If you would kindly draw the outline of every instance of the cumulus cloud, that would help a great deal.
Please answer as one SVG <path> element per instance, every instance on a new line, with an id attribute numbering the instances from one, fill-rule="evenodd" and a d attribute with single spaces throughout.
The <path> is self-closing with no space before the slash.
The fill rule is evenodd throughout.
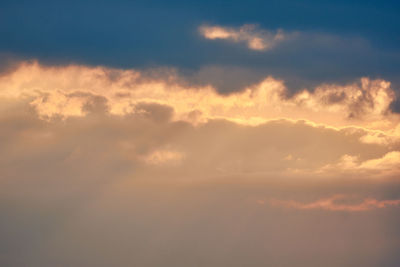
<path id="1" fill-rule="evenodd" d="M 265 51 L 269 50 L 273 48 L 281 42 L 293 37 L 293 33 L 289 34 L 284 32 L 280 29 L 275 32 L 264 30 L 259 29 L 257 25 L 251 24 L 247 24 L 237 28 L 232 27 L 212 26 L 204 25 L 199 27 L 199 31 L 202 36 L 207 39 L 213 40 L 220 39 L 226 40 L 234 42 L 242 42 L 246 44 L 249 49 L 259 51 Z"/>
<path id="2" fill-rule="evenodd" d="M 395 93 L 390 87 L 390 83 L 382 80 L 376 80 L 372 81 L 367 78 L 362 78 L 359 85 L 338 86 L 334 85 L 325 85 L 317 87 L 313 93 L 306 90 L 297 94 L 295 97 L 295 101 L 311 108 L 315 108 L 318 110 L 323 106 L 333 110 L 340 110 L 346 114 L 350 118 L 359 118 L 366 115 L 375 116 L 380 116 L 390 111 L 390 105 L 395 98 Z"/>
<path id="3" fill-rule="evenodd" d="M 400 147 L 397 114 L 390 111 L 390 102 L 395 98 L 387 81 L 366 79 L 344 86 L 326 85 L 291 96 L 287 96 L 284 82 L 271 77 L 238 93 L 220 95 L 211 86 L 197 87 L 179 83 L 173 76 L 168 80 L 145 77 L 140 71 L 81 66 L 51 67 L 25 63 L 0 78 L 0 193 L 2 200 L 0 211 L 6 219 L 0 222 L 0 231 L 5 241 L 0 246 L 0 262 L 7 266 L 53 266 L 61 262 L 76 266 L 158 266 L 167 264 L 172 266 L 193 265 L 200 260 L 208 266 L 242 266 L 254 259 L 259 266 L 274 265 L 292 266 L 299 262 L 307 263 L 312 256 L 314 265 L 319 266 L 327 259 L 314 257 L 316 251 L 331 257 L 332 266 L 344 265 L 334 259 L 345 257 L 348 250 L 363 256 L 367 250 L 371 262 L 379 262 L 396 243 L 384 233 L 370 229 L 380 229 L 387 223 L 376 212 L 382 212 L 396 222 L 397 218 L 392 211 L 399 208 L 398 173 Z M 296 252 L 302 247 L 300 240 L 307 240 L 316 230 L 325 239 L 312 241 L 302 253 L 285 262 L 287 248 Z M 335 213 L 326 217 L 319 211 L 328 210 L 368 210 L 365 218 L 357 217 L 356 212 L 349 212 L 351 219 L 343 218 Z M 282 201 L 276 207 L 254 205 L 254 200 L 304 199 L 308 201 Z M 295 214 L 285 207 L 316 210 L 313 214 Z M 345 242 L 322 247 L 326 239 L 333 240 L 338 237 Z M 368 240 L 381 241 L 382 247 L 378 250 L 365 240 L 368 233 Z M 358 199 L 337 198 L 336 194 L 358 194 Z M 398 235 L 398 223 L 386 227 Z M 248 249 L 248 244 L 257 244 L 258 250 Z M 357 233 L 361 239 L 354 239 L 349 233 Z M 274 262 L 265 252 L 276 257 Z M 365 266 L 360 258 L 354 261 Z M 343 229 L 331 229 L 342 224 Z"/>
<path id="4" fill-rule="evenodd" d="M 393 134 L 399 122 L 399 116 L 391 111 L 390 106 L 395 99 L 395 95 L 388 81 L 363 78 L 358 82 L 342 86 L 333 84 L 319 86 L 314 90 L 308 89 L 289 97 L 284 82 L 269 76 L 257 84 L 247 87 L 243 91 L 224 95 L 218 94 L 212 86 L 197 87 L 180 83 L 178 78 L 172 74 L 166 78 L 148 79 L 140 71 L 111 69 L 102 67 L 89 67 L 72 65 L 67 67 L 45 67 L 35 63 L 24 63 L 13 72 L 0 78 L 0 96 L 7 98 L 28 98 L 42 118 L 78 116 L 84 116 L 93 101 L 103 103 L 101 108 L 108 109 L 111 114 L 124 115 L 140 111 L 139 103 L 158 104 L 174 108 L 173 120 L 190 120 L 196 118 L 200 123 L 212 119 L 225 119 L 244 124 L 258 125 L 272 119 L 283 118 L 298 120 L 303 119 L 312 122 L 336 127 L 357 126 L 375 130 L 381 130 L 388 134 Z M 374 138 L 364 137 L 367 142 Z"/>
<path id="5" fill-rule="evenodd" d="M 93 68 L 82 66 L 54 67 L 44 67 L 36 63 L 30 64 L 24 63 L 14 71 L 0 78 L 0 95 L 4 102 L 2 114 L 5 121 L 10 122 L 9 115 L 15 122 L 20 119 L 31 121 L 22 135 L 26 138 L 27 132 L 35 131 L 30 138 L 39 137 L 44 142 L 64 135 L 56 129 L 62 123 L 80 134 L 79 124 L 88 123 L 100 129 L 116 133 L 103 141 L 99 140 L 98 146 L 111 142 L 120 155 L 121 161 L 132 161 L 138 166 L 144 163 L 152 166 L 182 168 L 186 171 L 193 172 L 208 170 L 212 174 L 223 175 L 239 173 L 272 173 L 290 175 L 301 173 L 311 175 L 346 172 L 392 176 L 398 172 L 400 141 L 398 133 L 399 115 L 391 112 L 390 105 L 395 97 L 388 81 L 361 78 L 361 82 L 343 86 L 335 85 L 321 85 L 313 91 L 305 90 L 289 97 L 282 81 L 269 77 L 259 83 L 242 91 L 228 95 L 220 95 L 210 86 L 195 88 L 175 82 L 173 77 L 168 80 L 143 78 L 139 71 L 110 69 L 99 67 Z M 138 134 L 136 128 L 123 127 L 116 122 L 125 122 L 129 124 L 143 125 L 141 130 L 149 136 L 131 140 L 119 137 L 119 132 Z M 32 110 L 33 117 L 12 117 L 15 112 L 13 107 L 17 104 Z M 83 153 L 80 147 L 68 152 L 75 158 Z M 20 136 L 22 133 L 4 131 L 7 137 Z M 41 127 L 33 129 L 28 128 L 34 120 Z"/>

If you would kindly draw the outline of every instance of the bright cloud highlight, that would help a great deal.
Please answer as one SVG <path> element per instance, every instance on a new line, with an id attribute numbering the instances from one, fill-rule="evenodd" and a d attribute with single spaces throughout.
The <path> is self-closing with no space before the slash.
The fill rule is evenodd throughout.
<path id="1" fill-rule="evenodd" d="M 159 112 L 171 115 L 174 120 L 185 120 L 193 123 L 206 121 L 210 119 L 224 119 L 247 125 L 257 125 L 279 117 L 294 120 L 306 120 L 311 122 L 340 128 L 354 126 L 383 131 L 387 134 L 372 131 L 369 136 L 364 138 L 364 142 L 377 142 L 390 139 L 390 135 L 396 135 L 396 128 L 400 120 L 400 116 L 390 111 L 390 105 L 396 98 L 389 82 L 382 80 L 372 80 L 364 78 L 357 82 L 343 86 L 333 84 L 319 86 L 313 90 L 304 90 L 288 98 L 284 81 L 267 76 L 262 82 L 228 95 L 220 95 L 210 86 L 198 87 L 181 84 L 175 73 L 164 79 L 149 79 L 139 71 L 131 70 L 122 70 L 99 67 L 93 68 L 82 66 L 54 67 L 45 67 L 35 63 L 23 63 L 13 72 L 0 78 L 0 96 L 7 98 L 28 99 L 42 118 L 78 116 L 84 116 L 95 104 L 111 114 L 125 115 L 141 111 L 143 105 L 156 104 L 165 106 L 166 110 L 160 109 Z M 168 112 L 168 107 L 173 109 Z"/>
<path id="2" fill-rule="evenodd" d="M 200 33 L 204 38 L 212 40 L 221 39 L 230 41 L 235 42 L 242 42 L 246 44 L 249 49 L 259 51 L 265 51 L 269 50 L 273 48 L 281 42 L 293 37 L 293 34 L 286 34 L 280 29 L 275 32 L 265 30 L 261 30 L 255 25 L 251 24 L 247 24 L 237 28 L 231 27 L 213 26 L 209 26 L 205 25 L 200 27 L 199 28 Z"/>

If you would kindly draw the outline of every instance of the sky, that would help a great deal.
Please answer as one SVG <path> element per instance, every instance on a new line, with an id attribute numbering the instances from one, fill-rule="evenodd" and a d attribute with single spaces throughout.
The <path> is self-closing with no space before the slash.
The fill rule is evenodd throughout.
<path id="1" fill-rule="evenodd" d="M 312 1 L 109 1 L 5 1 L 0 2 L 0 196 L 0 266 L 259 266 L 400 266 L 400 261 L 400 75 L 399 3 L 395 1 Z"/>

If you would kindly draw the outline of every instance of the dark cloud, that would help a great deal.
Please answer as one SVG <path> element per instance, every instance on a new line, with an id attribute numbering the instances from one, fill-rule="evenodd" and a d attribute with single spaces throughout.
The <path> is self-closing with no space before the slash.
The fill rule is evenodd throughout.
<path id="1" fill-rule="evenodd" d="M 173 115 L 173 109 L 169 106 L 152 103 L 148 103 L 142 102 L 137 104 L 136 104 L 134 108 L 134 112 L 142 115 L 158 123 L 167 122 L 171 120 Z"/>

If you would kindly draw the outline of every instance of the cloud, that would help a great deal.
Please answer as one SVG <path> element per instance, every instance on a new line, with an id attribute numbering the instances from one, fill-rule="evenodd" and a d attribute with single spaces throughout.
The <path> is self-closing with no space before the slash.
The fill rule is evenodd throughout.
<path id="1" fill-rule="evenodd" d="M 317 87 L 313 93 L 306 90 L 295 95 L 295 102 L 303 104 L 312 109 L 315 108 L 318 110 L 323 106 L 325 106 L 329 109 L 333 110 L 338 109 L 346 113 L 349 118 L 359 118 L 366 115 L 375 116 L 379 116 L 389 112 L 390 104 L 395 100 L 395 93 L 390 87 L 390 83 L 382 80 L 378 80 L 372 81 L 367 78 L 362 78 L 359 86 L 354 84 L 345 86 L 329 85 L 324 85 Z"/>
<path id="2" fill-rule="evenodd" d="M 303 203 L 291 200 L 278 200 L 274 199 L 269 202 L 272 206 L 282 206 L 284 207 L 302 210 L 317 210 L 340 211 L 355 212 L 366 211 L 374 209 L 379 209 L 386 208 L 392 206 L 400 206 L 400 199 L 390 200 L 379 200 L 372 198 L 367 198 L 356 204 L 342 203 L 347 200 L 348 201 L 353 199 L 349 196 L 341 195 L 335 195 L 328 198 L 320 199 L 310 203 Z M 264 202 L 259 202 L 259 204 L 263 204 Z"/>
<path id="3" fill-rule="evenodd" d="M 60 148 L 53 152 L 49 143 L 56 142 L 72 144 L 70 140 L 64 140 L 63 125 L 72 131 L 78 140 L 96 141 L 96 151 L 106 144 L 110 150 L 104 149 L 99 155 L 106 157 L 98 160 L 107 162 L 113 154 L 112 163 L 124 165 L 122 169 L 131 170 L 131 164 L 146 172 L 151 171 L 147 165 L 156 169 L 169 168 L 179 173 L 188 172 L 195 176 L 204 172 L 204 177 L 244 174 L 287 176 L 334 177 L 346 173 L 361 174 L 365 177 L 393 178 L 398 172 L 400 144 L 399 127 L 399 115 L 390 111 L 390 105 L 395 97 L 388 81 L 362 78 L 360 82 L 345 85 L 324 85 L 289 96 L 283 81 L 268 77 L 261 82 L 236 93 L 221 95 L 210 86 L 196 87 L 180 82 L 173 74 L 167 79 L 163 76 L 157 78 L 149 77 L 138 71 L 72 65 L 64 67 L 45 67 L 37 63 L 22 63 L 17 69 L 0 78 L 0 96 L 3 103 L 1 110 L 4 126 L 3 140 L 12 140 L 9 146 L 11 150 L 4 149 L 4 155 L 15 155 L 16 163 L 25 155 L 16 152 L 24 148 L 35 155 L 35 148 L 38 143 L 50 149 L 48 153 L 63 153 L 69 162 L 82 156 L 90 157 L 90 150 L 85 143 Z M 89 136 L 90 132 L 99 137 L 97 141 Z M 105 135 L 97 135 L 96 130 Z M 132 137 L 125 136 L 128 132 Z"/>
<path id="4" fill-rule="evenodd" d="M 176 151 L 172 151 L 163 149 L 165 150 L 157 150 L 144 157 L 144 161 L 148 164 L 153 165 L 174 164 L 178 164 L 183 160 L 184 156 L 183 154 Z"/>
<path id="5" fill-rule="evenodd" d="M 32 166 L 43 164 L 42 157 L 54 160 L 62 158 L 56 165 L 70 164 L 75 167 L 102 161 L 105 168 L 113 169 L 114 164 L 129 174 L 136 168 L 147 173 L 167 168 L 179 177 L 185 172 L 194 180 L 201 175 L 205 180 L 215 176 L 240 175 L 261 175 L 293 178 L 298 176 L 331 177 L 340 176 L 347 172 L 361 174 L 365 177 L 393 178 L 398 171 L 398 154 L 400 143 L 397 131 L 398 115 L 390 112 L 389 103 L 393 98 L 388 81 L 362 79 L 361 84 L 322 86 L 313 91 L 305 91 L 290 97 L 286 96 L 283 82 L 270 77 L 260 83 L 241 92 L 228 95 L 220 95 L 211 87 L 194 88 L 177 83 L 160 79 L 146 80 L 139 71 L 75 66 L 47 68 L 36 64 L 23 64 L 14 72 L 0 78 L 0 93 L 3 104 L 1 113 L 4 142 L 4 166 L 16 164 L 28 155 Z M 349 117 L 355 106 L 359 107 L 358 117 Z M 336 94 L 341 94 L 340 101 L 326 101 Z M 86 172 L 91 169 L 80 167 L 76 170 Z M 93 156 L 91 151 L 99 151 Z"/>
<path id="6" fill-rule="evenodd" d="M 4 218 L 0 223 L 0 264 L 7 266 L 54 266 L 60 263 L 76 266 L 126 266 L 195 265 L 200 261 L 210 266 L 243 266 L 253 261 L 258 266 L 275 265 L 292 266 L 302 262 L 306 265 L 325 266 L 327 256 L 334 266 L 343 266 L 336 258 L 345 258 L 350 253 L 363 256 L 352 261 L 364 266 L 366 251 L 370 262 L 375 263 L 387 258 L 397 241 L 399 214 L 387 207 L 398 208 L 398 154 L 400 150 L 398 118 L 387 105 L 393 99 L 388 81 L 369 80 L 346 85 L 322 85 L 314 90 L 307 90 L 308 96 L 287 95 L 284 82 L 270 77 L 238 93 L 221 95 L 210 86 L 197 87 L 171 78 L 146 76 L 140 71 L 74 65 L 45 67 L 37 63 L 24 63 L 0 78 L 0 190 L 1 200 L 0 211 Z M 254 200 L 266 203 L 271 199 L 284 200 L 276 205 L 254 205 Z M 341 212 L 318 212 L 328 209 L 332 210 L 361 211 L 369 212 L 348 212 L 344 218 Z M 292 212 L 295 208 L 315 209 L 315 212 Z M 337 198 L 336 194 L 361 196 L 357 198 Z M 302 240 L 310 240 L 310 235 L 319 237 L 305 245 Z M 287 260 L 288 250 L 296 252 Z M 355 109 L 359 110 L 356 116 L 349 116 Z M 309 201 L 288 201 L 284 199 L 300 199 Z"/>
<path id="7" fill-rule="evenodd" d="M 7 98 L 29 98 L 30 103 L 42 118 L 84 116 L 95 104 L 97 108 L 106 109 L 112 114 L 121 116 L 141 111 L 143 105 L 157 104 L 173 108 L 172 120 L 185 120 L 193 123 L 204 122 L 210 119 L 226 119 L 242 124 L 257 125 L 279 117 L 296 120 L 305 120 L 315 123 L 339 128 L 354 126 L 383 131 L 379 136 L 380 140 L 391 138 L 400 120 L 399 115 L 391 111 L 391 105 L 396 98 L 389 81 L 363 78 L 359 81 L 345 85 L 327 84 L 289 96 L 284 81 L 271 77 L 266 77 L 260 82 L 237 92 L 222 96 L 211 86 L 196 86 L 182 82 L 173 72 L 167 77 L 149 78 L 139 71 L 72 65 L 65 67 L 45 67 L 37 63 L 22 63 L 16 70 L 0 78 L 0 96 Z M 369 136 L 363 139 L 367 142 L 377 141 L 376 134 L 371 132 Z"/>
<path id="8" fill-rule="evenodd" d="M 364 176 L 376 177 L 381 178 L 386 174 L 399 175 L 400 173 L 400 151 L 389 151 L 380 157 L 361 160 L 359 155 L 353 155 L 345 154 L 339 159 L 337 163 L 328 164 L 322 167 L 319 171 L 325 173 L 334 172 L 339 170 L 344 172 L 361 174 Z"/>
<path id="9" fill-rule="evenodd" d="M 293 33 L 289 34 L 285 33 L 280 29 L 275 32 L 264 30 L 260 30 L 256 25 L 252 24 L 247 24 L 238 28 L 217 26 L 208 26 L 206 25 L 199 27 L 199 31 L 202 36 L 207 39 L 213 40 L 220 39 L 226 40 L 234 42 L 241 42 L 246 43 L 247 47 L 252 50 L 261 51 L 265 51 L 269 50 L 273 48 L 281 42 L 293 37 Z"/>

